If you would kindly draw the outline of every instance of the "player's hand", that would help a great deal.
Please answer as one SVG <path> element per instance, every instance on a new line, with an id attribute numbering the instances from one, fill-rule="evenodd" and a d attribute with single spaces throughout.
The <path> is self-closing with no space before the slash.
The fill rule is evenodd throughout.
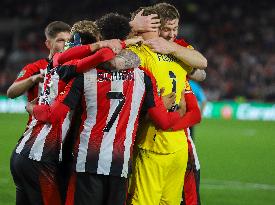
<path id="1" fill-rule="evenodd" d="M 125 41 L 126 46 L 134 45 L 135 44 L 139 44 L 143 43 L 144 40 L 143 39 L 141 36 L 135 36 L 132 38 L 130 38 L 126 40 Z"/>
<path id="2" fill-rule="evenodd" d="M 118 39 L 113 39 L 111 40 L 100 41 L 98 42 L 97 43 L 99 47 L 99 49 L 102 48 L 107 47 L 111 49 L 112 49 L 115 54 L 118 54 L 122 49 L 121 41 Z"/>
<path id="3" fill-rule="evenodd" d="M 133 31 L 136 32 L 156 32 L 160 26 L 160 19 L 158 19 L 158 15 L 157 14 L 153 14 L 146 16 L 142 16 L 144 10 L 141 10 L 134 18 L 130 23 L 131 26 Z"/>
<path id="4" fill-rule="evenodd" d="M 166 107 L 167 110 L 171 109 L 172 106 L 175 105 L 176 95 L 174 92 L 171 92 L 171 93 L 167 95 L 163 95 L 163 94 L 165 90 L 166 89 L 162 88 L 160 90 L 160 94 L 165 107 Z"/>
<path id="5" fill-rule="evenodd" d="M 185 95 L 185 91 L 183 89 L 182 93 L 181 98 L 179 105 L 179 107 L 177 111 L 177 113 L 178 111 L 181 116 L 183 116 L 186 112 L 186 101 L 184 95 Z"/>
<path id="6" fill-rule="evenodd" d="M 27 105 L 25 107 L 26 111 L 31 115 L 33 115 L 33 109 L 36 104 L 37 104 L 38 98 L 39 97 L 36 98 L 32 101 L 31 102 L 27 102 Z"/>
<path id="7" fill-rule="evenodd" d="M 44 75 L 40 73 L 41 74 L 38 74 L 31 76 L 31 81 L 34 83 L 32 84 L 36 84 L 40 82 L 43 82 L 44 78 Z"/>
<path id="8" fill-rule="evenodd" d="M 193 68 L 193 69 L 192 73 L 188 75 L 189 78 L 196 81 L 200 82 L 205 80 L 206 76 L 206 74 L 205 70 L 204 70 Z"/>
<path id="9" fill-rule="evenodd" d="M 174 52 L 174 46 L 173 42 L 170 42 L 161 37 L 157 37 L 159 38 L 156 38 L 144 41 L 144 44 L 151 48 L 152 51 L 155 52 L 163 54 L 168 54 Z"/>

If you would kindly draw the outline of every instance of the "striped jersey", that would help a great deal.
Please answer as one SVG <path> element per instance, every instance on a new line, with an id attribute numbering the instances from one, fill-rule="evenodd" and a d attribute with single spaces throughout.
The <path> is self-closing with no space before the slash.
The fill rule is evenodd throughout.
<path id="1" fill-rule="evenodd" d="M 83 102 L 84 112 L 82 117 L 82 121 L 78 139 L 75 145 L 74 154 L 75 152 L 75 168 L 77 172 L 87 172 L 106 175 L 112 175 L 124 177 L 128 177 L 129 171 L 131 164 L 132 150 L 138 124 L 138 120 L 141 109 L 145 109 L 155 106 L 155 101 L 160 98 L 152 92 L 154 88 L 156 92 L 156 85 L 150 76 L 141 69 L 137 68 L 118 72 L 108 72 L 98 69 L 92 70 L 84 74 L 83 79 L 83 89 L 84 93 Z"/>
<path id="2" fill-rule="evenodd" d="M 57 58 L 61 58 L 61 56 L 65 59 L 76 59 L 67 62 L 61 65 L 53 66 L 56 55 L 48 65 L 44 79 L 42 92 L 39 97 L 39 105 L 50 105 L 54 101 L 58 94 L 63 94 L 65 87 L 67 90 L 66 95 L 62 96 L 64 101 L 68 103 L 69 105 L 76 104 L 73 91 L 70 90 L 71 87 L 75 87 L 78 81 L 75 81 L 74 77 L 78 75 L 79 72 L 83 72 L 94 67 L 92 66 L 106 61 L 113 57 L 113 52 L 109 49 L 103 48 L 95 53 L 91 53 L 88 46 L 82 46 L 76 50 L 85 50 L 77 53 L 69 51 L 57 55 Z M 72 113 L 68 112 L 64 117 L 57 122 L 53 123 L 47 123 L 43 121 L 32 120 L 29 127 L 23 135 L 16 148 L 16 153 L 22 154 L 34 160 L 40 161 L 57 162 L 61 160 L 62 154 L 62 143 L 70 127 Z"/>
<path id="3" fill-rule="evenodd" d="M 52 162 L 56 163 L 61 160 L 62 151 L 61 146 L 62 146 L 62 142 L 70 126 L 71 117 L 72 113 L 68 113 L 65 118 L 56 124 L 52 124 L 39 121 L 32 119 L 32 120 L 21 138 L 18 143 L 16 147 L 16 153 L 21 154 L 29 158 L 37 161 L 41 161 Z M 51 104 L 59 92 L 63 91 L 64 87 L 68 84 L 73 84 L 74 80 L 70 80 L 78 73 L 75 72 L 75 68 L 74 64 L 78 61 L 71 61 L 65 65 L 52 68 L 51 63 L 48 64 L 45 75 L 41 95 L 40 93 L 38 104 L 42 105 L 45 104 Z"/>
<path id="4" fill-rule="evenodd" d="M 46 68 L 49 62 L 50 61 L 46 58 L 43 58 L 27 65 L 23 68 L 22 69 L 18 75 L 16 80 L 14 81 L 17 82 L 18 82 L 26 79 L 34 75 L 42 73 L 43 75 L 44 73 Z M 28 101 L 31 101 L 38 97 L 40 93 L 42 90 L 42 83 L 38 83 L 33 86 L 27 91 L 27 97 Z M 31 122 L 32 118 L 32 117 L 30 114 L 29 117 L 27 125 Z"/>

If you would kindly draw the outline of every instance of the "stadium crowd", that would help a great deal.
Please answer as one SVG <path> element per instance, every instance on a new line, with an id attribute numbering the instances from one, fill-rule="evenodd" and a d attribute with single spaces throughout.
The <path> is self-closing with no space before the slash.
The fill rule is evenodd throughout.
<path id="1" fill-rule="evenodd" d="M 207 96 L 209 100 L 216 100 L 233 99 L 240 96 L 250 100 L 263 101 L 274 101 L 275 97 L 275 55 L 274 51 L 275 41 L 275 29 L 272 23 L 275 19 L 274 7 L 269 6 L 275 4 L 270 1 L 263 1 L 249 4 L 245 1 L 240 2 L 224 1 L 222 4 L 217 1 L 212 1 L 208 2 L 200 1 L 195 2 L 187 1 L 183 4 L 179 1 L 169 1 L 179 8 L 182 17 L 180 35 L 186 38 L 190 43 L 195 45 L 205 55 L 208 60 L 207 78 L 203 84 Z M 158 1 L 143 1 L 139 2 L 119 1 L 112 1 L 112 7 L 110 8 L 105 6 L 109 1 L 82 1 L 81 4 L 69 4 L 64 1 L 45 1 L 33 3 L 33 1 L 18 1 L 4 0 L 1 9 L 0 16 L 1 32 L 0 49 L 0 93 L 4 95 L 7 89 L 14 80 L 21 69 L 25 64 L 40 58 L 46 56 L 46 49 L 44 45 L 44 37 L 41 31 L 49 21 L 58 19 L 70 22 L 85 18 L 96 18 L 102 14 L 111 11 L 122 11 L 123 15 L 127 15 L 136 8 L 141 5 L 149 5 Z"/>

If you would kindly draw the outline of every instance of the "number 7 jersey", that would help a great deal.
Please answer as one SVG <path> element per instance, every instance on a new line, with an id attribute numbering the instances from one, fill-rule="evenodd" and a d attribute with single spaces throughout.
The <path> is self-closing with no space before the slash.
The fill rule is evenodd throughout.
<path id="1" fill-rule="evenodd" d="M 155 53 L 150 50 L 147 46 L 143 45 L 139 46 L 133 46 L 128 48 L 137 54 L 141 60 L 141 66 L 146 68 L 152 73 L 156 80 L 158 89 L 164 88 L 165 90 L 163 95 L 166 95 L 172 92 L 176 92 L 176 105 L 180 102 L 182 92 L 185 88 L 185 84 L 187 72 L 188 72 L 192 69 L 185 65 L 173 56 L 169 54 L 165 54 Z M 159 129 L 150 121 L 144 121 L 140 123 L 140 127 L 138 131 L 137 139 L 138 146 L 143 149 L 149 150 L 158 153 L 164 153 L 162 154 L 172 153 L 187 147 L 185 134 L 183 130 L 170 132 L 168 131 L 163 131 Z"/>

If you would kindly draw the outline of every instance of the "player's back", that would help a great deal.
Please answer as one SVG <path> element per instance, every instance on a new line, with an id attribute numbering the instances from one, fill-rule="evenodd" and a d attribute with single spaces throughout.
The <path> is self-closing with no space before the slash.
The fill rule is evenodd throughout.
<path id="1" fill-rule="evenodd" d="M 174 92 L 176 93 L 176 104 L 178 104 L 181 98 L 181 94 L 185 87 L 185 83 L 187 72 L 189 70 L 183 68 L 183 66 L 174 56 L 170 55 L 155 53 L 150 50 L 147 46 L 141 45 L 143 46 L 134 46 L 130 48 L 133 51 L 140 57 L 141 61 L 141 65 L 147 68 L 153 75 L 156 79 L 158 89 L 165 88 L 164 95 Z M 159 153 L 171 153 L 187 147 L 185 134 L 183 130 L 174 132 L 169 132 L 160 130 L 150 121 L 143 121 L 141 125 L 141 129 L 139 129 L 137 138 L 138 140 L 139 147 Z"/>
<path id="2" fill-rule="evenodd" d="M 113 175 L 127 177 L 129 166 L 128 168 L 133 143 L 135 138 L 138 121 L 138 116 L 140 111 L 146 88 L 146 75 L 144 71 L 138 68 L 121 71 L 106 71 L 99 69 L 94 69 L 84 74 L 84 95 L 83 104 L 84 112 L 82 118 L 82 124 L 79 137 L 75 149 L 77 158 L 76 167 L 76 172 L 87 172 L 108 175 Z"/>

